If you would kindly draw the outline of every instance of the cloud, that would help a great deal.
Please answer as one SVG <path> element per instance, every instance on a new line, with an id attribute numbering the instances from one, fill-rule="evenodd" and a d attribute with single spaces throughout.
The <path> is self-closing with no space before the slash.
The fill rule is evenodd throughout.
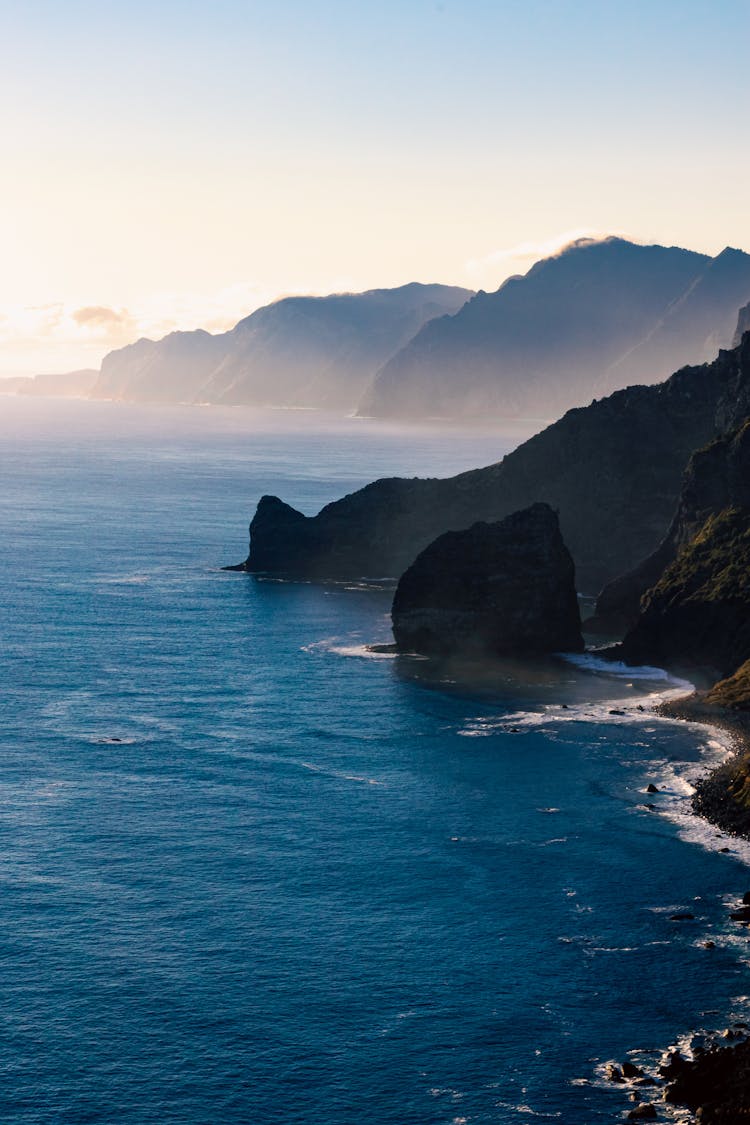
<path id="1" fill-rule="evenodd" d="M 143 337 L 159 339 L 176 330 L 188 331 L 199 328 L 215 333 L 226 331 L 259 307 L 290 293 L 309 293 L 310 287 L 301 281 L 298 285 L 292 284 L 284 294 L 246 282 L 238 282 L 214 292 L 160 292 L 149 294 L 126 308 L 93 301 L 57 302 L 35 306 L 8 305 L 0 307 L 0 371 L 18 371 L 63 370 L 86 366 L 97 366 L 106 353 Z M 326 292 L 352 291 L 361 288 L 356 279 L 332 277 Z"/>
<path id="2" fill-rule="evenodd" d="M 96 366 L 107 352 L 127 344 L 142 336 L 158 339 L 175 330 L 202 328 L 212 332 L 222 332 L 234 326 L 238 320 L 279 295 L 246 283 L 238 283 L 213 293 L 189 293 L 165 292 L 148 295 L 138 304 L 128 308 L 99 303 L 57 302 L 34 306 L 8 305 L 0 308 L 0 370 L 60 370 L 75 366 Z"/>
<path id="3" fill-rule="evenodd" d="M 116 331 L 131 327 L 132 319 L 126 310 L 118 310 L 105 306 L 96 305 L 80 308 L 73 311 L 72 318 L 76 324 L 85 327 L 101 328 Z"/>
<path id="4" fill-rule="evenodd" d="M 612 236 L 612 232 L 603 232 L 588 228 L 576 228 L 559 233 L 546 240 L 521 242 L 513 246 L 495 250 L 481 257 L 468 260 L 465 264 L 466 273 L 473 279 L 475 284 L 490 280 L 496 285 L 512 274 L 526 271 L 530 265 L 541 259 L 555 255 L 573 243 L 584 240 L 597 240 Z"/>

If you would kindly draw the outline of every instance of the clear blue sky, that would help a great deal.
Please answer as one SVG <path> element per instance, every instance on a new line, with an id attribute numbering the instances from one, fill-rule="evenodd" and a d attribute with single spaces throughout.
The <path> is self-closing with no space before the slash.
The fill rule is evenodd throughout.
<path id="1" fill-rule="evenodd" d="M 507 273 L 526 268 L 536 253 L 577 231 L 620 232 L 642 239 L 717 251 L 729 243 L 750 249 L 750 155 L 746 141 L 750 86 L 747 52 L 750 6 L 747 2 L 601 2 L 448 0 L 260 2 L 28 2 L 0 3 L 0 72 L 3 160 L 0 248 L 5 266 L 0 287 L 0 369 L 27 365 L 55 344 L 72 357 L 106 350 L 118 333 L 222 322 L 277 293 L 436 280 L 494 289 Z M 75 310 L 92 306 L 115 310 L 121 323 L 89 320 L 78 325 Z"/>

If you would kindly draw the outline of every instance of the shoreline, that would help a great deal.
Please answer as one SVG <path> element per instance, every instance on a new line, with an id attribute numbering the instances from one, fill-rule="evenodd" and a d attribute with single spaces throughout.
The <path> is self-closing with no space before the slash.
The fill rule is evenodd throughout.
<path id="1" fill-rule="evenodd" d="M 711 770 L 697 782 L 691 803 L 694 815 L 700 817 L 730 836 L 750 841 L 750 714 L 732 711 L 706 702 L 703 693 L 695 691 L 686 696 L 659 704 L 655 710 L 665 718 L 696 723 L 730 736 L 730 753 L 723 763 Z"/>
<path id="2" fill-rule="evenodd" d="M 735 1125 L 750 1120 L 750 1028 L 742 1024 L 731 1024 L 722 1031 L 689 1037 L 694 1041 L 666 1048 L 659 1064 L 654 1070 L 627 1069 L 627 1064 L 608 1063 L 606 1076 L 610 1082 L 622 1083 L 633 1104 L 625 1116 L 627 1120 L 657 1120 L 666 1112 L 671 1119 L 674 1109 L 688 1110 L 693 1120 L 704 1125 Z M 703 820 L 727 836 L 750 841 L 750 786 L 750 715 L 705 702 L 705 693 L 694 690 L 678 698 L 660 701 L 653 709 L 653 713 L 665 719 L 700 725 L 708 731 L 729 735 L 728 756 L 696 781 L 690 803 L 692 816 Z M 750 892 L 740 893 L 737 906 L 731 917 L 746 929 L 750 927 Z M 662 1096 L 641 1101 L 641 1086 L 645 1095 L 652 1090 Z"/>

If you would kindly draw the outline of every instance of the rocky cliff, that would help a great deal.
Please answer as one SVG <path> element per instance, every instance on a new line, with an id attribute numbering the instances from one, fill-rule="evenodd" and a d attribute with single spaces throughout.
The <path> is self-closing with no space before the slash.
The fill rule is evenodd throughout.
<path id="1" fill-rule="evenodd" d="M 694 537 L 680 549 L 676 558 L 665 570 L 657 583 L 644 596 L 638 621 L 623 641 L 623 653 L 629 662 L 700 668 L 715 679 L 731 675 L 750 655 L 750 508 L 731 507 L 709 517 Z"/>
<path id="2" fill-rule="evenodd" d="M 334 408 L 353 410 L 379 366 L 416 334 L 428 320 L 458 310 L 472 294 L 469 290 L 445 286 L 412 284 L 395 289 L 374 290 L 359 294 L 287 298 L 257 311 L 237 325 L 232 334 L 228 352 L 199 392 L 205 401 L 220 403 L 251 403 Z"/>
<path id="3" fill-rule="evenodd" d="M 607 393 L 631 382 L 640 381 L 655 381 L 663 375 L 684 365 L 710 360 L 722 348 L 739 344 L 741 337 L 736 338 L 737 311 L 750 295 L 750 255 L 740 250 L 728 247 L 708 262 L 696 280 L 671 304 L 645 339 L 604 372 L 597 385 L 597 393 Z"/>
<path id="4" fill-rule="evenodd" d="M 159 341 L 144 339 L 106 355 L 93 397 L 138 401 L 230 403 L 353 409 L 375 371 L 431 318 L 456 311 L 473 294 L 468 290 L 449 286 L 413 284 L 397 288 L 322 297 L 287 297 L 255 311 L 229 331 L 215 336 L 203 331 L 173 333 Z"/>
<path id="5" fill-rule="evenodd" d="M 590 594 L 655 550 L 664 537 L 675 512 L 683 470 L 691 453 L 720 432 L 738 404 L 750 396 L 750 346 L 722 353 L 712 364 L 682 370 L 661 385 L 629 388 L 569 413 L 496 464 L 444 480 L 383 479 L 323 508 L 316 517 L 306 517 L 275 498 L 263 497 L 252 523 L 247 570 L 313 578 L 398 577 L 430 542 L 445 531 L 462 529 L 477 521 L 493 522 L 541 500 L 559 512 L 563 537 L 575 560 L 580 590 Z"/>
<path id="6" fill-rule="evenodd" d="M 465 654 L 545 653 L 583 650 L 573 561 L 564 544 L 555 512 L 546 504 L 536 504 L 493 524 L 479 522 L 463 531 L 445 533 L 421 552 L 399 580 L 392 607 L 393 636 L 400 650 L 436 655 Z"/>
<path id="7" fill-rule="evenodd" d="M 227 354 L 228 344 L 226 335 L 215 336 L 201 330 L 191 332 L 175 332 L 158 341 L 143 338 L 130 345 L 108 353 L 102 361 L 100 375 L 90 395 L 94 398 L 141 402 L 193 402 L 210 374 Z"/>
<path id="8" fill-rule="evenodd" d="M 750 507 L 750 425 L 742 419 L 750 413 L 750 402 L 744 372 L 750 370 L 750 333 L 742 345 L 729 355 L 736 357 L 738 374 L 732 391 L 723 396 L 716 417 L 716 428 L 735 427 L 693 454 L 686 468 L 676 513 L 663 542 L 633 570 L 617 578 L 603 589 L 597 601 L 595 625 L 609 630 L 628 629 L 638 619 L 641 599 L 647 590 L 656 584 L 665 569 L 703 526 L 708 518 L 730 507 Z"/>
<path id="9" fill-rule="evenodd" d="M 537 264 L 523 277 L 510 278 L 496 293 L 479 293 L 455 314 L 431 322 L 381 368 L 360 407 L 360 413 L 383 417 L 557 416 L 566 409 L 635 382 L 656 383 L 686 363 L 701 363 L 713 357 L 720 346 L 730 346 L 738 307 L 750 298 L 750 255 L 729 248 L 714 259 L 675 247 L 641 246 L 614 237 L 603 241 L 582 241 Z"/>

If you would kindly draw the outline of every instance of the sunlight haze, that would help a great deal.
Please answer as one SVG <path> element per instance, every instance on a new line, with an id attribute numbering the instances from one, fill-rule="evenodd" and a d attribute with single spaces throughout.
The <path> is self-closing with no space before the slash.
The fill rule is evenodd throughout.
<path id="1" fill-rule="evenodd" d="M 6 266 L 0 288 L 0 371 L 40 370 L 97 364 L 106 351 L 145 334 L 159 337 L 177 327 L 221 330 L 276 296 L 400 285 L 414 279 L 491 290 L 573 236 L 611 232 L 715 254 L 728 244 L 750 248 L 750 224 L 744 191 L 750 158 L 743 143 L 748 87 L 744 51 L 750 16 L 746 3 L 535 3 L 411 0 L 407 3 L 255 2 L 102 4 L 31 2 L 2 5 L 2 92 L 5 107 L 0 244 Z"/>

